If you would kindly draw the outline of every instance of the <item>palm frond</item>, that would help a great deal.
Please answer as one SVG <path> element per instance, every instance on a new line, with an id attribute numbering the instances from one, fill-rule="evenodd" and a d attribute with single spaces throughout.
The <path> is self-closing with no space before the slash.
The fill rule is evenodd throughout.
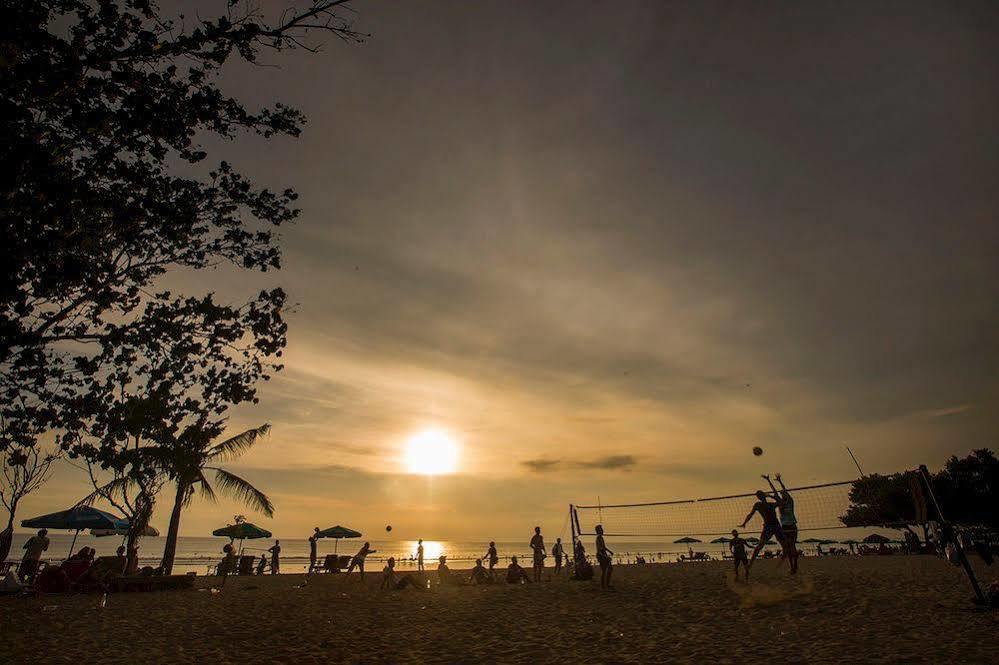
<path id="1" fill-rule="evenodd" d="M 77 502 L 73 507 L 88 506 L 92 506 L 95 501 L 101 498 L 119 498 L 123 496 L 126 489 L 131 480 L 126 475 L 115 479 L 97 488 Z"/>
<path id="2" fill-rule="evenodd" d="M 259 427 L 247 430 L 237 435 L 219 443 L 214 446 L 208 451 L 208 459 L 231 460 L 240 455 L 250 448 L 256 443 L 257 439 L 266 435 L 270 429 L 270 424 L 266 423 Z"/>
<path id="3" fill-rule="evenodd" d="M 214 504 L 218 501 L 217 496 L 214 490 L 202 471 L 199 478 L 196 482 L 200 484 L 201 495 L 209 502 Z M 189 503 L 190 499 L 193 495 L 193 487 L 192 485 L 191 492 L 185 500 L 185 504 Z"/>
<path id="4" fill-rule="evenodd" d="M 273 516 L 274 507 L 269 498 L 247 481 L 223 469 L 217 468 L 212 468 L 215 472 L 215 479 L 220 491 L 245 504 L 251 508 L 269 517 Z"/>

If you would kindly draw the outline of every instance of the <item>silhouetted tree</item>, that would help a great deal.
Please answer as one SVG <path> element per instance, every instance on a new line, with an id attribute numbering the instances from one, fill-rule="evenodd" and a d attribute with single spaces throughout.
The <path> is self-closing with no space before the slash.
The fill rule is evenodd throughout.
<path id="1" fill-rule="evenodd" d="M 915 524 L 915 508 L 909 482 L 909 472 L 886 475 L 874 474 L 862 477 L 854 481 L 849 494 L 851 504 L 844 515 L 839 518 L 843 524 L 851 527 L 900 524 Z"/>
<path id="2" fill-rule="evenodd" d="M 172 270 L 195 271 L 220 265 L 261 272 L 281 267 L 275 229 L 297 218 L 295 191 L 259 188 L 225 160 L 207 168 L 202 137 L 231 139 L 243 132 L 263 137 L 298 136 L 305 117 L 281 103 L 255 111 L 220 91 L 216 75 L 231 57 L 255 64 L 261 50 L 310 49 L 306 36 L 319 30 L 347 40 L 359 40 L 341 1 L 316 1 L 288 9 L 270 21 L 248 3 L 229 2 L 227 16 L 173 20 L 150 0 L 24 0 L 4 4 L 0 62 L 0 161 L 6 168 L 0 186 L 0 408 L 6 427 L 0 447 L 30 449 L 45 432 L 62 431 L 61 445 L 115 473 L 119 488 L 137 468 L 115 462 L 115 456 L 137 441 L 116 410 L 140 403 L 153 404 L 176 419 L 185 400 L 188 413 L 223 412 L 227 405 L 256 400 L 255 383 L 281 367 L 274 363 L 285 344 L 284 291 L 275 287 L 238 306 L 217 302 L 213 295 L 183 296 L 161 288 L 160 278 Z M 177 391 L 165 382 L 183 368 L 194 378 Z M 157 427 L 180 427 L 179 421 L 144 425 L 157 443 Z"/>
<path id="3" fill-rule="evenodd" d="M 58 458 L 62 451 L 49 452 L 42 450 L 37 446 L 30 447 L 6 447 L 0 450 L 0 503 L 8 510 L 8 518 L 6 528 L 0 532 L 0 563 L 9 555 L 17 506 L 22 499 L 40 487 L 48 478 L 52 462 Z M 0 422 L 0 434 L 5 429 Z"/>

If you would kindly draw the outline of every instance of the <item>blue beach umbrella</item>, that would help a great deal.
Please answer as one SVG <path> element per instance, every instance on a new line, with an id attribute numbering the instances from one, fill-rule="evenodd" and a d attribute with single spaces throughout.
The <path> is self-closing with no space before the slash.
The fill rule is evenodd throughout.
<path id="1" fill-rule="evenodd" d="M 74 547 L 79 531 L 86 529 L 127 529 L 129 524 L 127 520 L 89 506 L 85 505 L 21 521 L 21 526 L 29 528 L 64 529 L 75 531 L 73 540 L 70 547 L 70 556 Z"/>

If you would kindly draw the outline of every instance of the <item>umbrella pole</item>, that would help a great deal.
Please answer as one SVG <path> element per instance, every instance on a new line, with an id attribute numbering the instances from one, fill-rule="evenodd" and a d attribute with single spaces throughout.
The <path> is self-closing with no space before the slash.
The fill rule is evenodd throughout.
<path id="1" fill-rule="evenodd" d="M 75 543 L 77 539 L 80 529 L 76 529 L 70 548 L 69 553 L 67 558 L 72 555 L 73 550 L 75 546 Z"/>

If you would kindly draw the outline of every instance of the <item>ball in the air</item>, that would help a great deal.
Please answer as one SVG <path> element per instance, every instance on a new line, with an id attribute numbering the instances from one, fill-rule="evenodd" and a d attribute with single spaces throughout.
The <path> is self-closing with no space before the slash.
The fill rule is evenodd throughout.
<path id="1" fill-rule="evenodd" d="M 753 454 L 756 456 L 760 456 L 763 454 L 763 450 L 760 446 L 757 446 L 753 447 Z"/>
<path id="2" fill-rule="evenodd" d="M 392 531 L 392 527 L 391 525 L 387 525 L 385 528 L 386 532 L 390 532 Z"/>

